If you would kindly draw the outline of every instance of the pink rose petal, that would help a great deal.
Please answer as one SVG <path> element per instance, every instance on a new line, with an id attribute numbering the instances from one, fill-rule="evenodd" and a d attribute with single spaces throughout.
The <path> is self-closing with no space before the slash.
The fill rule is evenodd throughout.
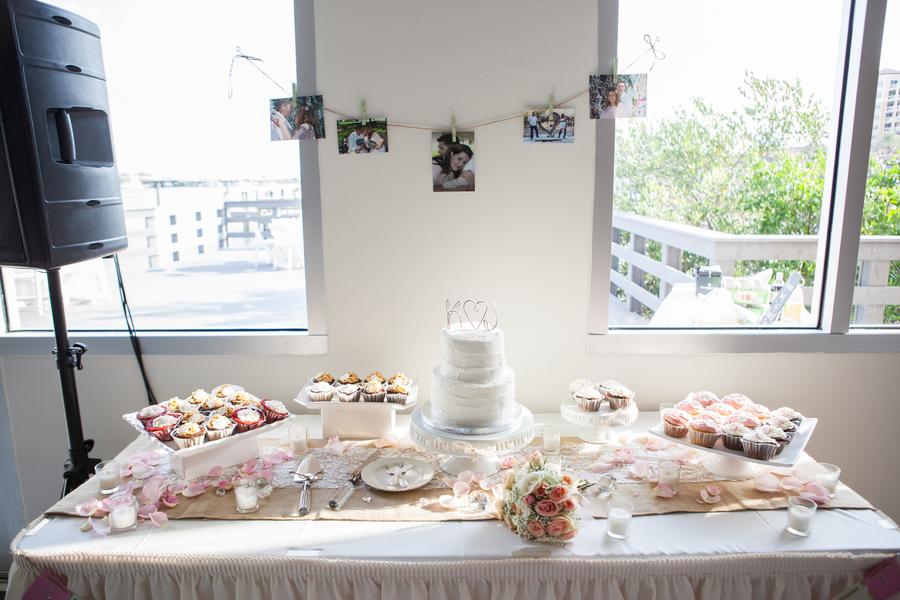
<path id="1" fill-rule="evenodd" d="M 653 451 L 663 450 L 669 446 L 669 442 L 660 438 L 656 438 L 654 437 L 646 442 L 645 449 Z"/>
<path id="2" fill-rule="evenodd" d="M 721 500 L 720 496 L 710 495 L 707 489 L 702 489 L 700 493 L 703 503 L 712 504 L 719 502 Z"/>
<path id="3" fill-rule="evenodd" d="M 233 483 L 229 480 L 222 480 L 222 481 L 217 482 L 216 487 L 225 489 L 226 490 L 231 489 Z"/>
<path id="4" fill-rule="evenodd" d="M 99 505 L 99 501 L 95 498 L 90 498 L 82 504 L 76 506 L 75 509 L 76 513 L 80 516 L 85 516 L 89 517 L 95 513 L 98 509 Z"/>
<path id="5" fill-rule="evenodd" d="M 162 527 L 168 523 L 168 517 L 165 513 L 161 512 L 157 512 L 150 515 L 150 520 L 154 526 L 158 527 Z"/>
<path id="6" fill-rule="evenodd" d="M 109 535 L 111 531 L 111 527 L 109 517 L 107 516 L 102 519 L 92 523 L 94 531 L 100 535 L 105 537 Z"/>
<path id="7" fill-rule="evenodd" d="M 798 479 L 794 477 L 784 477 L 781 481 L 781 486 L 783 490 L 788 491 L 798 491 L 803 487 L 803 483 Z"/>
<path id="8" fill-rule="evenodd" d="M 706 488 L 707 492 L 711 495 L 716 495 L 720 494 L 723 488 L 715 485 L 710 484 L 706 486 Z"/>
<path id="9" fill-rule="evenodd" d="M 803 486 L 800 496 L 814 501 L 820 504 L 826 503 L 830 498 L 830 492 L 825 487 L 818 483 L 814 482 Z"/>
<path id="10" fill-rule="evenodd" d="M 604 473 L 612 468 L 612 464 L 607 463 L 603 462 L 594 462 L 590 467 L 591 471 L 598 473 Z"/>
<path id="11" fill-rule="evenodd" d="M 804 485 L 809 483 L 814 480 L 814 475 L 809 471 L 805 469 L 793 469 L 792 476 L 798 480 Z"/>
<path id="12" fill-rule="evenodd" d="M 461 481 L 457 481 L 452 487 L 453 491 L 456 496 L 462 496 L 468 494 L 470 491 L 470 487 L 468 483 Z"/>
<path id="13" fill-rule="evenodd" d="M 182 492 L 183 496 L 189 498 L 197 496 L 205 492 L 205 487 L 201 484 L 194 482 L 187 486 Z"/>
<path id="14" fill-rule="evenodd" d="M 275 479 L 275 474 L 273 470 L 264 470 L 256 472 L 255 475 L 257 478 L 261 477 L 265 477 L 271 481 Z"/>
<path id="15" fill-rule="evenodd" d="M 374 443 L 376 448 L 380 448 L 392 446 L 398 443 L 399 439 L 395 435 L 391 434 L 386 435 Z"/>
<path id="16" fill-rule="evenodd" d="M 501 469 L 511 469 L 516 467 L 517 462 L 514 456 L 504 456 L 501 460 Z"/>
<path id="17" fill-rule="evenodd" d="M 224 468 L 220 466 L 215 466 L 209 470 L 208 475 L 210 477 L 216 477 L 220 475 L 224 470 Z"/>
<path id="18" fill-rule="evenodd" d="M 167 493 L 162 496 L 161 500 L 165 506 L 171 508 L 177 505 L 180 499 L 175 495 L 171 493 Z"/>
<path id="19" fill-rule="evenodd" d="M 768 472 L 759 474 L 754 480 L 754 488 L 759 491 L 773 493 L 782 491 L 780 482 L 777 477 Z"/>
<path id="20" fill-rule="evenodd" d="M 636 460 L 628 470 L 629 474 L 634 477 L 642 479 L 648 475 L 649 471 L 649 465 L 647 461 L 643 460 Z"/>
<path id="21" fill-rule="evenodd" d="M 155 504 L 147 504 L 140 507 L 138 511 L 138 516 L 142 518 L 146 518 L 158 511 L 158 506 Z"/>
<path id="22" fill-rule="evenodd" d="M 471 482 L 474 476 L 473 472 L 465 470 L 459 473 L 457 477 L 457 481 L 467 483 Z"/>
<path id="23" fill-rule="evenodd" d="M 667 498 L 675 497 L 675 492 L 671 487 L 666 484 L 660 484 L 655 486 L 651 494 L 656 497 Z"/>
<path id="24" fill-rule="evenodd" d="M 444 508 L 448 509 L 452 509 L 456 507 L 456 497 L 449 495 L 441 495 L 438 500 L 440 505 Z"/>
<path id="25" fill-rule="evenodd" d="M 478 481 L 478 485 L 482 490 L 487 491 L 493 488 L 493 483 L 489 480 L 485 478 Z"/>

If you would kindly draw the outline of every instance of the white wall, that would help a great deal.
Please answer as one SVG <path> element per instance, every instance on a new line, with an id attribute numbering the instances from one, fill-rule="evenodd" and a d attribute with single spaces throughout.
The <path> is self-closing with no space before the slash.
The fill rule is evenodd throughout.
<path id="1" fill-rule="evenodd" d="M 570 104 L 576 109 L 576 143 L 556 146 L 523 145 L 518 119 L 476 129 L 477 192 L 465 194 L 436 194 L 430 191 L 429 132 L 392 127 L 388 155 L 338 156 L 334 114 L 327 113 L 327 139 L 319 143 L 329 350 L 325 356 L 246 356 L 171 356 L 149 356 L 144 359 L 159 399 L 230 381 L 266 397 L 291 400 L 310 374 L 320 371 L 403 371 L 422 380 L 421 395 L 427 398 L 431 369 L 437 362 L 445 299 L 496 299 L 507 342 L 507 360 L 517 374 L 517 399 L 535 412 L 555 412 L 573 378 L 616 379 L 634 389 L 640 410 L 655 410 L 659 402 L 678 400 L 691 390 L 708 389 L 721 394 L 739 391 L 769 406 L 789 405 L 821 421 L 807 449 L 815 457 L 844 467 L 843 480 L 895 518 L 900 518 L 900 501 L 890 491 L 899 470 L 891 462 L 900 452 L 895 425 L 900 416 L 895 385 L 898 354 L 786 354 L 696 355 L 590 356 L 586 352 L 594 165 L 594 123 L 589 121 L 586 95 Z M 390 123 L 442 128 L 454 114 L 461 127 L 520 114 L 525 107 L 545 105 L 551 92 L 558 100 L 586 91 L 588 74 L 597 72 L 597 3 L 593 0 L 564 0 L 550 4 L 531 0 L 462 0 L 452 4 L 406 0 L 371 3 L 331 0 L 316 2 L 318 89 L 329 108 L 353 116 L 364 98 L 371 117 L 387 117 Z M 67 446 L 57 374 L 48 346 L 48 356 L 5 356 L 1 374 L 28 521 L 58 497 Z M 98 440 L 92 456 L 110 458 L 135 437 L 120 416 L 146 402 L 134 357 L 88 354 L 77 376 L 86 436 Z M 551 5 L 558 14 L 551 29 L 534 32 L 533 15 L 545 14 Z"/>

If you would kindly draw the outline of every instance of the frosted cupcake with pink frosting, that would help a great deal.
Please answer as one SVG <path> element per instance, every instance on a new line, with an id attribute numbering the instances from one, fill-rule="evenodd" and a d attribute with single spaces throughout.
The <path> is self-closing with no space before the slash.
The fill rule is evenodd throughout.
<path id="1" fill-rule="evenodd" d="M 706 409 L 708 411 L 715 412 L 722 415 L 727 417 L 736 412 L 735 408 L 729 405 L 722 402 L 710 404 Z"/>
<path id="2" fill-rule="evenodd" d="M 760 404 L 755 403 L 750 405 L 743 408 L 743 410 L 750 413 L 758 418 L 762 421 L 769 419 L 772 415 L 768 408 Z"/>
<path id="3" fill-rule="evenodd" d="M 685 399 L 675 404 L 674 408 L 684 411 L 691 415 L 697 415 L 703 411 L 703 405 L 699 401 L 689 398 L 685 398 Z"/>
<path id="4" fill-rule="evenodd" d="M 684 411 L 676 408 L 672 408 L 665 411 L 663 422 L 664 426 L 664 431 L 668 436 L 679 438 L 684 437 L 688 432 L 688 427 L 692 420 L 692 416 Z"/>
<path id="5" fill-rule="evenodd" d="M 695 417 L 695 420 L 706 420 L 711 421 L 720 427 L 728 423 L 728 417 L 713 411 L 706 410 L 702 412 Z"/>
<path id="6" fill-rule="evenodd" d="M 711 448 L 715 445 L 716 440 L 721 436 L 721 426 L 710 420 L 702 419 L 693 419 L 688 428 L 691 443 L 704 447 Z"/>
<path id="7" fill-rule="evenodd" d="M 760 426 L 761 422 L 756 416 L 744 411 L 738 411 L 729 416 L 728 419 L 729 423 L 738 423 L 752 430 Z"/>
<path id="8" fill-rule="evenodd" d="M 686 400 L 693 400 L 700 403 L 703 408 L 720 401 L 714 392 L 706 391 L 699 391 L 697 392 L 691 392 L 686 398 Z"/>
<path id="9" fill-rule="evenodd" d="M 739 410 L 746 406 L 752 405 L 753 401 L 743 394 L 737 393 L 731 393 L 721 399 L 722 402 L 731 406 L 734 408 Z"/>

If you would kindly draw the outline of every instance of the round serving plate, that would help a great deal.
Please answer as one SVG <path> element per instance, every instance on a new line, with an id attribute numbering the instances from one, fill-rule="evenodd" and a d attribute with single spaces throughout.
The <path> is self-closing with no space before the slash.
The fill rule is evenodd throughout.
<path id="1" fill-rule="evenodd" d="M 615 437 L 610 428 L 620 426 L 628 425 L 635 422 L 639 413 L 636 404 L 633 400 L 627 409 L 612 410 L 607 401 L 603 402 L 597 411 L 584 411 L 579 408 L 575 399 L 570 396 L 562 401 L 560 408 L 563 418 L 572 423 L 587 426 L 578 433 L 579 438 L 588 443 L 600 444 L 614 441 Z"/>
<path id="2" fill-rule="evenodd" d="M 435 473 L 433 467 L 421 459 L 401 457 L 393 457 L 374 461 L 365 467 L 361 474 L 361 478 L 366 484 L 374 489 L 391 492 L 401 492 L 419 488 L 431 481 Z M 403 461 L 412 465 L 404 477 L 409 485 L 405 488 L 398 486 L 392 486 L 387 483 L 391 477 L 387 470 L 394 466 L 399 466 Z"/>

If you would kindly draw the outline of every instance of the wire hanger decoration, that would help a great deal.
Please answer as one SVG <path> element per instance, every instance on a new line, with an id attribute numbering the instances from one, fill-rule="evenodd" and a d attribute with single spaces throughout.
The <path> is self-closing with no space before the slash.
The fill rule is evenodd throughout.
<path id="1" fill-rule="evenodd" d="M 234 64 L 236 59 L 244 59 L 278 87 L 287 94 L 290 95 L 290 93 L 273 79 L 258 66 L 253 61 L 265 62 L 260 58 L 244 54 L 238 45 L 235 50 L 239 53 L 232 58 L 228 76 L 228 97 L 231 98 L 233 93 L 232 80 L 232 73 Z"/>
<path id="2" fill-rule="evenodd" d="M 652 52 L 654 59 L 648 71 L 652 71 L 653 67 L 658 60 L 660 61 L 665 60 L 666 57 L 664 52 L 656 48 L 656 44 L 660 43 L 660 38 L 658 35 L 654 41 L 648 33 L 643 36 L 644 41 L 650 46 L 636 59 L 623 70 L 626 71 L 649 52 Z"/>

